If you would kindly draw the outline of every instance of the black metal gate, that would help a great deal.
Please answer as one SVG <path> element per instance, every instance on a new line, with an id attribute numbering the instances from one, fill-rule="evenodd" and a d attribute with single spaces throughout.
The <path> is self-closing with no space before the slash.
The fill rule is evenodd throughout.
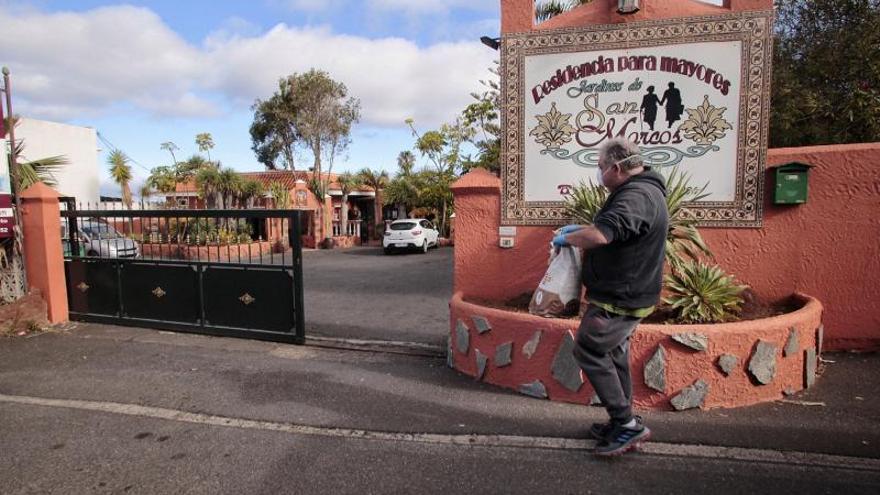
<path id="1" fill-rule="evenodd" d="M 76 320 L 295 343 L 304 343 L 304 324 L 300 211 L 293 210 L 131 210 L 77 209 L 72 201 L 64 201 L 62 223 L 67 288 L 71 319 Z"/>

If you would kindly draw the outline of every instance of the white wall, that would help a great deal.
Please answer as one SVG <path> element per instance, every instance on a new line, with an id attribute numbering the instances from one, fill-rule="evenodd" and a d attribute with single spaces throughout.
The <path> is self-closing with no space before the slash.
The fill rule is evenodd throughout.
<path id="1" fill-rule="evenodd" d="M 98 148 L 96 131 L 90 128 L 32 119 L 22 118 L 15 130 L 17 140 L 24 139 L 24 160 L 32 160 L 59 155 L 64 155 L 71 162 L 54 175 L 59 185 L 55 188 L 64 196 L 72 196 L 82 202 L 99 202 L 100 178 L 98 164 Z"/>

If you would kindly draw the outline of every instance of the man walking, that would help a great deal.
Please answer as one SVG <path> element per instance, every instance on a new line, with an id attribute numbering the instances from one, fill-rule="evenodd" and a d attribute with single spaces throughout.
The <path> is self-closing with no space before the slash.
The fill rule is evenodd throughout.
<path id="1" fill-rule="evenodd" d="M 649 315 L 659 300 L 661 290 L 665 243 L 668 229 L 668 212 L 665 200 L 666 191 L 663 176 L 643 165 L 638 146 L 622 138 L 606 141 L 600 150 L 597 178 L 611 193 L 591 226 L 575 225 L 564 226 L 552 242 L 557 246 L 575 246 L 586 250 L 582 271 L 582 280 L 586 288 L 589 305 L 578 330 L 574 355 L 610 416 L 610 423 L 592 425 L 590 433 L 598 442 L 594 452 L 600 455 L 612 455 L 624 453 L 650 437 L 650 431 L 632 411 L 632 382 L 629 365 L 629 339 L 641 319 Z"/>

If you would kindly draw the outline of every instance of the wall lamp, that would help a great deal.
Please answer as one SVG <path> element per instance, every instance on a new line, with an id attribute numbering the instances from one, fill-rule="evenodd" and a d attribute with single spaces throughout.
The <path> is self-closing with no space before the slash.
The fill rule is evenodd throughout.
<path id="1" fill-rule="evenodd" d="M 480 39 L 481 42 L 488 47 L 494 50 L 498 50 L 500 46 L 500 38 L 494 38 L 487 36 L 482 36 Z"/>

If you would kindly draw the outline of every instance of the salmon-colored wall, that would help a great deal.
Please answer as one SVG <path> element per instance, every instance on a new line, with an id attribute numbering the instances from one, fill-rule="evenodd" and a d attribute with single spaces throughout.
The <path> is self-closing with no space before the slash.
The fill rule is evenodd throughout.
<path id="1" fill-rule="evenodd" d="M 28 286 L 39 289 L 47 304 L 49 322 L 54 324 L 68 321 L 69 316 L 62 246 L 59 195 L 56 191 L 39 181 L 21 193 L 22 207 L 22 221 L 23 247 Z"/>
<path id="2" fill-rule="evenodd" d="M 711 5 L 694 0 L 649 0 L 641 2 L 641 8 L 637 13 L 621 15 L 617 13 L 618 0 L 597 0 L 569 11 L 537 25 L 534 24 L 534 0 L 501 0 L 501 33 L 520 33 L 537 30 L 583 26 L 593 24 L 613 24 L 642 21 L 698 16 L 743 11 L 765 10 L 773 7 L 773 0 L 728 0 L 723 7 Z"/>
<path id="3" fill-rule="evenodd" d="M 880 143 L 777 149 L 768 151 L 769 168 L 765 180 L 764 227 L 759 229 L 735 229 L 703 228 L 701 232 L 715 256 L 715 261 L 742 282 L 751 286 L 760 299 L 777 300 L 799 291 L 815 297 L 825 306 L 826 349 L 864 349 L 880 347 L 880 294 L 873 279 L 880 269 Z M 455 292 L 461 292 L 465 298 L 503 301 L 534 290 L 546 269 L 552 227 L 518 227 L 513 249 L 503 249 L 498 246 L 500 218 L 500 180 L 488 172 L 478 169 L 461 178 L 453 187 L 456 209 Z M 807 203 L 799 206 L 776 206 L 771 203 L 773 187 L 773 167 L 792 160 L 814 165 L 809 176 L 809 195 Z"/>

